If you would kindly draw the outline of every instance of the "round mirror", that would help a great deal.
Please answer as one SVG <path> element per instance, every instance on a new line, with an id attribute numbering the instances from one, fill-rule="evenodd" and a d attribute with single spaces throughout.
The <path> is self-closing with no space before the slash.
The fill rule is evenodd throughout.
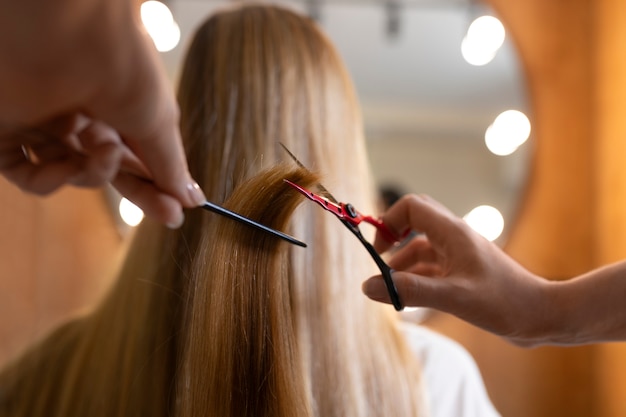
<path id="1" fill-rule="evenodd" d="M 483 15 L 494 16 L 490 10 L 463 2 L 440 1 L 427 5 L 423 2 L 399 2 L 396 11 L 369 3 L 328 6 L 323 9 L 321 22 L 335 41 L 346 61 L 356 83 L 363 109 L 371 161 L 379 185 L 393 191 L 429 194 L 450 208 L 456 214 L 463 217 L 488 238 L 502 243 L 506 237 L 507 226 L 513 218 L 527 172 L 529 144 L 514 143 L 510 154 L 496 155 L 487 146 L 485 139 L 488 128 L 497 144 L 513 137 L 521 129 L 512 127 L 512 132 L 502 132 L 500 114 L 509 110 L 526 112 L 525 88 L 516 54 L 511 41 L 506 37 L 489 62 L 473 66 L 464 57 L 462 47 L 471 35 L 472 22 Z M 489 206 L 498 210 L 503 218 L 504 234 L 491 232 L 503 220 L 496 215 L 476 216 L 482 206 Z M 485 38 L 486 44 L 497 35 Z M 521 134 L 525 139 L 529 136 L 525 130 Z"/>
<path id="2" fill-rule="evenodd" d="M 276 1 L 313 16 L 331 38 L 346 62 L 355 83 L 363 109 L 370 156 L 375 176 L 380 187 L 401 193 L 426 193 L 440 201 L 488 237 L 499 242 L 504 242 L 508 225 L 514 215 L 526 174 L 529 145 L 516 142 L 505 151 L 490 152 L 484 137 L 497 145 L 505 139 L 518 136 L 520 128 L 509 131 L 500 114 L 509 110 L 526 112 L 525 90 L 520 68 L 512 43 L 490 9 L 469 0 L 410 1 L 392 0 L 376 2 L 356 0 L 325 2 L 313 0 Z M 178 0 L 170 4 L 180 29 L 181 45 L 185 45 L 193 30 L 212 10 L 228 1 Z M 162 55 L 173 75 L 176 71 L 185 48 L 180 46 Z M 490 28 L 496 32 L 484 32 Z"/>

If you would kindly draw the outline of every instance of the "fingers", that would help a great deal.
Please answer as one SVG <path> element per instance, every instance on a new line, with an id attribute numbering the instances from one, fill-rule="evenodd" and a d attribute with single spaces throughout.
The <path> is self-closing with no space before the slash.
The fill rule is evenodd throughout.
<path id="1" fill-rule="evenodd" d="M 74 185 L 91 186 L 96 186 L 104 179 L 111 182 L 119 192 L 143 210 L 146 215 L 161 222 L 172 228 L 177 228 L 182 225 L 184 218 L 180 201 L 162 190 L 153 182 L 147 169 L 141 162 L 119 139 L 118 133 L 105 124 L 96 122 L 91 124 L 79 135 L 82 146 L 90 156 L 80 176 L 74 181 Z"/>
<path id="2" fill-rule="evenodd" d="M 113 180 L 117 174 L 121 163 L 124 145 L 122 144 L 118 134 L 112 129 L 104 124 L 99 122 L 92 122 L 76 135 L 80 143 L 81 150 L 84 155 L 82 169 L 79 174 L 70 181 L 73 185 L 85 187 L 96 187 L 101 186 Z"/>
<path id="3" fill-rule="evenodd" d="M 132 70 L 124 74 L 126 81 L 118 88 L 107 91 L 106 95 L 95 97 L 90 109 L 99 118 L 117 130 L 128 147 L 142 162 L 154 183 L 159 190 L 172 196 L 184 207 L 194 207 L 202 204 L 206 198 L 189 173 L 178 125 L 179 119 L 179 112 L 171 84 L 165 74 L 153 44 L 142 31 L 137 30 L 132 33 L 129 41 L 135 48 L 129 56 L 133 66 Z"/>
<path id="4" fill-rule="evenodd" d="M 135 136 L 133 140 L 128 140 L 129 144 L 140 158 L 143 165 L 149 174 L 157 188 L 177 199 L 183 207 L 195 207 L 204 203 L 206 198 L 194 179 L 193 180 L 187 169 L 187 164 L 182 147 L 182 142 L 178 131 L 177 124 L 171 124 L 168 129 L 162 130 L 153 136 L 147 137 Z"/>
<path id="5" fill-rule="evenodd" d="M 103 17 L 117 16 L 126 24 L 96 15 L 81 15 L 81 37 L 68 36 L 77 28 L 72 27 L 55 38 L 67 55 L 52 54 L 54 59 L 40 58 L 45 77 L 35 77 L 8 67 L 11 82 L 3 92 L 2 111 L 0 130 L 0 172 L 24 190 L 44 195 L 67 183 L 83 186 L 98 186 L 111 179 L 149 214 L 172 225 L 182 220 L 182 207 L 193 207 L 205 202 L 205 197 L 189 173 L 178 126 L 178 109 L 173 90 L 153 43 L 141 26 L 135 22 L 131 7 L 117 8 L 117 2 L 110 2 L 113 9 Z M 6 137 L 24 123 L 31 126 L 29 138 Z M 30 155 L 22 152 L 22 145 L 29 145 L 33 151 Z M 154 181 L 141 181 L 137 175 Z M 91 125 L 94 120 L 100 121 L 102 125 Z M 133 173 L 135 177 L 128 175 L 124 171 Z M 61 115 L 51 121 L 43 121 Z"/>
<path id="6" fill-rule="evenodd" d="M 78 164 L 67 161 L 63 161 L 44 165 L 35 165 L 29 162 L 25 162 L 15 165 L 9 169 L 2 170 L 2 172 L 7 179 L 22 189 L 38 195 L 47 195 L 66 184 L 82 170 Z"/>
<path id="7" fill-rule="evenodd" d="M 429 241 L 421 235 L 412 239 L 404 246 L 392 255 L 387 264 L 393 269 L 398 270 L 406 270 L 413 265 L 419 262 L 424 263 L 432 263 L 437 261 L 437 254 L 432 248 Z"/>
<path id="8" fill-rule="evenodd" d="M 117 131 L 102 122 L 92 120 L 81 114 L 75 114 L 57 118 L 38 130 L 46 131 L 48 135 L 58 138 L 70 148 L 89 157 L 85 169 L 84 179 L 76 179 L 75 185 L 82 186 L 98 186 L 113 180 L 119 169 L 144 179 L 152 180 L 151 175 L 145 166 L 139 159 L 123 142 Z M 45 160 L 54 159 L 54 151 L 59 155 L 58 144 L 48 141 L 38 146 L 36 152 Z M 51 148 L 47 151 L 44 147 Z"/>
<path id="9" fill-rule="evenodd" d="M 442 281 L 435 278 L 428 278 L 408 273 L 395 271 L 392 276 L 400 298 L 406 307 L 417 307 L 422 306 L 445 310 L 440 301 L 443 294 L 449 295 L 450 291 L 442 291 L 438 288 L 443 285 Z M 362 284 L 362 290 L 365 295 L 375 301 L 391 304 L 390 298 L 382 276 L 378 275 L 370 278 Z"/>
<path id="10" fill-rule="evenodd" d="M 7 131 L 0 138 L 0 171 L 8 180 L 24 190 L 39 195 L 49 194 L 62 186 L 80 172 L 81 166 L 80 160 L 68 154 L 65 148 L 57 143 L 52 144 L 38 132 L 31 130 L 23 130 L 19 131 Z M 53 159 L 42 164 L 42 156 L 54 155 Z"/>
<path id="11" fill-rule="evenodd" d="M 152 182 L 151 174 L 138 157 L 129 149 L 115 130 L 104 123 L 91 120 L 83 115 L 66 115 L 34 127 L 4 134 L 0 141 L 0 173 L 23 190 L 40 195 L 46 195 L 67 184 L 83 187 L 98 187 L 112 181 L 122 193 L 141 208 L 145 214 L 172 227 L 178 227 L 184 219 L 181 202 L 175 197 L 164 191 Z"/>
<path id="12" fill-rule="evenodd" d="M 144 214 L 164 224 L 173 229 L 180 227 L 184 221 L 184 215 L 181 209 L 180 202 L 170 195 L 157 188 L 154 183 L 143 179 L 128 173 L 120 172 L 114 180 L 112 184 L 121 194 L 143 210 Z"/>
<path id="13" fill-rule="evenodd" d="M 128 152 L 117 133 L 105 124 L 91 121 L 83 116 L 74 115 L 61 117 L 36 127 L 22 130 L 2 138 L 4 144 L 0 157 L 5 162 L 0 169 L 13 182 L 23 189 L 38 194 L 47 194 L 68 183 L 78 186 L 91 187 L 101 186 L 111 181 L 117 175 L 123 156 Z"/>
<path id="14" fill-rule="evenodd" d="M 424 232 L 430 241 L 438 241 L 451 234 L 457 228 L 461 221 L 445 207 L 431 198 L 425 195 L 405 195 L 383 215 L 382 220 L 389 229 L 399 235 L 408 229 L 410 229 L 420 232 Z M 391 246 L 383 237 L 377 234 L 375 239 L 374 246 L 379 252 L 383 252 Z"/>

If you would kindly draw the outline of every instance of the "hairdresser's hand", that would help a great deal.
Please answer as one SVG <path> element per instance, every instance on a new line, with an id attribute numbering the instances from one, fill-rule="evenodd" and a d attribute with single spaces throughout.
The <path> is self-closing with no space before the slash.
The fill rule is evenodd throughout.
<path id="1" fill-rule="evenodd" d="M 532 274 L 523 268 L 493 244 L 475 232 L 463 221 L 437 202 L 426 196 L 409 195 L 403 198 L 384 214 L 383 220 L 388 227 L 397 232 L 402 232 L 409 228 L 423 233 L 397 252 L 389 261 L 389 265 L 396 270 L 393 277 L 401 299 L 406 306 L 426 306 L 453 314 L 475 325 L 507 338 L 514 343 L 522 345 L 537 343 L 545 334 L 549 319 L 545 312 L 548 303 L 546 296 L 548 282 Z M 378 301 L 390 303 L 382 277 L 376 276 L 363 283 L 363 291 L 369 297 Z M 390 244 L 377 235 L 374 247 L 381 252 L 389 248 Z"/>
<path id="2" fill-rule="evenodd" d="M 110 182 L 119 189 L 122 193 L 142 207 L 147 214 L 174 227 L 179 224 L 180 203 L 170 196 L 160 191 L 149 179 L 152 175 L 145 166 L 126 145 L 116 131 L 104 123 L 92 120 L 80 113 L 59 117 L 36 127 L 0 134 L 0 171 L 8 179 L 24 190 L 40 195 L 46 195 L 67 184 L 82 187 L 98 187 Z"/>
<path id="3" fill-rule="evenodd" d="M 38 0 L 1 3 L 0 23 L 7 34 L 0 42 L 0 55 L 7 57 L 0 68 L 0 172 L 11 181 L 26 191 L 42 194 L 48 193 L 66 184 L 85 186 L 100 186 L 111 181 L 121 193 L 141 207 L 147 215 L 171 226 L 179 226 L 183 221 L 182 208 L 200 205 L 204 197 L 189 174 L 178 127 L 178 109 L 171 85 L 165 74 L 153 44 L 138 23 L 136 3 L 125 0 L 95 0 L 50 2 Z M 139 174 L 151 181 L 140 180 L 132 174 Z"/>

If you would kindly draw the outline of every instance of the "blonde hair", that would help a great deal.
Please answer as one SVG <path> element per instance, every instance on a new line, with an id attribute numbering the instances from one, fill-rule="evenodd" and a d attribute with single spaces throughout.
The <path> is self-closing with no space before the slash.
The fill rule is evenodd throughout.
<path id="1" fill-rule="evenodd" d="M 296 206 L 301 199 L 282 184 L 283 177 L 311 187 L 319 179 L 308 171 L 280 164 L 290 159 L 277 143 L 284 143 L 305 165 L 323 176 L 322 181 L 333 193 L 367 213 L 375 208 L 358 104 L 349 77 L 333 46 L 311 20 L 283 8 L 263 5 L 240 5 L 215 14 L 199 28 L 187 53 L 179 88 L 181 123 L 190 169 L 210 199 L 307 241 L 308 249 L 295 247 L 200 209 L 190 210 L 183 228 L 174 232 L 146 220 L 139 229 L 116 286 L 96 312 L 65 325 L 7 369 L 0 378 L 0 416 L 107 416 L 114 415 L 187 416 L 373 416 L 392 415 L 423 416 L 420 370 L 397 328 L 397 315 L 387 307 L 370 301 L 360 294 L 360 282 L 377 269 L 366 251 L 336 219 L 312 203 Z"/>

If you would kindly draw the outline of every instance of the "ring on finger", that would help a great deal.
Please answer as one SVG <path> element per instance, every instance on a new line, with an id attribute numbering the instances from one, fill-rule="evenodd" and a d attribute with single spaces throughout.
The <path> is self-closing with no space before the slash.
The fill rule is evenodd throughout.
<path id="1" fill-rule="evenodd" d="M 33 164 L 38 164 L 39 160 L 37 156 L 31 146 L 27 144 L 22 144 L 21 147 L 22 152 L 25 159 L 29 162 Z"/>

